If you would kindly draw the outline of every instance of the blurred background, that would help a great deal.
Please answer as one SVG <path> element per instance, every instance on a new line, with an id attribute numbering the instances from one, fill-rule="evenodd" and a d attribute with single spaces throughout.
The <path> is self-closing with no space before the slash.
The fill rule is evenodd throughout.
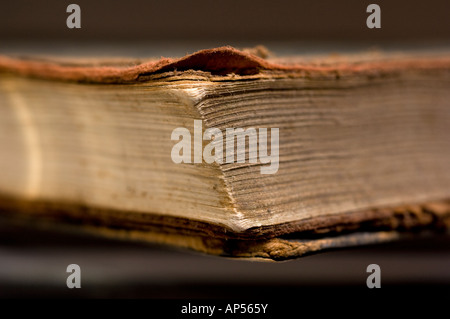
<path id="1" fill-rule="evenodd" d="M 450 5 L 447 0 L 413 1 L 402 0 L 390 1 L 376 1 L 381 8 L 381 29 L 369 29 L 366 25 L 366 7 L 374 1 L 358 0 L 335 1 L 331 0 L 290 0 L 268 1 L 233 0 L 223 1 L 195 0 L 191 1 L 173 0 L 157 1 L 135 0 L 76 0 L 38 0 L 34 1 L 22 0 L 8 1 L 2 0 L 0 14 L 0 48 L 2 52 L 26 52 L 31 48 L 36 52 L 59 54 L 129 55 L 138 56 L 181 55 L 205 48 L 225 45 L 248 47 L 263 44 L 276 53 L 335 52 L 373 48 L 386 49 L 402 49 L 406 47 L 429 48 L 450 44 L 450 20 L 448 16 Z M 66 8 L 71 2 L 81 6 L 81 29 L 67 29 L 66 24 Z"/>
<path id="2" fill-rule="evenodd" d="M 398 301 L 409 301 L 419 298 L 423 301 L 434 301 L 450 298 L 450 237 L 444 234 L 416 237 L 394 242 L 325 252 L 285 262 L 266 262 L 246 261 L 214 256 L 168 247 L 143 243 L 121 241 L 52 228 L 35 227 L 0 218 L 0 297 L 15 298 L 97 298 L 208 299 L 212 298 L 264 300 L 288 300 L 309 297 L 355 300 L 363 300 L 372 296 L 374 292 L 366 287 L 366 280 L 369 275 L 366 271 L 368 265 L 375 263 L 381 267 L 381 290 L 387 301 L 389 296 Z M 67 289 L 66 280 L 69 275 L 66 270 L 69 264 L 78 264 L 81 269 L 81 289 Z"/>
<path id="3" fill-rule="evenodd" d="M 192 1 L 173 0 L 163 1 L 128 0 L 124 1 L 89 0 L 2 1 L 0 5 L 0 54 L 31 55 L 35 54 L 144 57 L 179 56 L 201 49 L 226 45 L 242 48 L 263 45 L 276 54 L 324 54 L 374 49 L 383 50 L 440 50 L 450 46 L 450 2 L 446 0 L 414 1 L 308 0 L 251 1 L 245 0 L 213 1 L 204 0 Z M 175 298 L 273 298 L 298 296 L 316 291 L 341 291 L 344 286 L 357 294 L 366 290 L 366 266 L 373 263 L 381 265 L 383 290 L 427 296 L 439 295 L 450 296 L 450 238 L 445 235 L 411 239 L 398 242 L 327 252 L 284 263 L 261 263 L 232 260 L 152 245 L 119 241 L 49 229 L 37 229 L 0 218 L 0 297 Z M 69 290 L 66 286 L 66 266 L 73 263 L 80 265 L 82 272 L 82 289 Z M 66 8 L 71 2 L 81 6 L 81 29 L 68 29 Z M 381 6 L 381 29 L 368 29 L 366 8 L 371 2 Z"/>

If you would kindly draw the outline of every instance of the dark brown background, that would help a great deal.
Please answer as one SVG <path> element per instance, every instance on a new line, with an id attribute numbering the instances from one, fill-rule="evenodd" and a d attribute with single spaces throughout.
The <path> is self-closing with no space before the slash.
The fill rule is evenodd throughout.
<path id="1" fill-rule="evenodd" d="M 450 2 L 445 0 L 411 1 L 406 0 L 374 1 L 348 0 L 344 1 L 322 0 L 292 1 L 288 0 L 266 1 L 233 0 L 223 1 L 197 0 L 189 1 L 178 0 L 156 1 L 134 0 L 119 1 L 95 0 L 49 0 L 45 1 L 15 0 L 13 1 L 2 1 L 0 13 L 0 39 L 85 41 L 90 40 L 113 41 L 121 40 L 170 41 L 178 40 L 251 41 L 271 41 L 275 40 L 292 41 L 321 40 L 344 41 L 410 41 L 450 40 Z M 82 15 L 82 28 L 76 30 L 66 28 L 66 6 L 71 3 L 80 4 Z M 366 9 L 371 2 L 381 6 L 382 29 L 367 29 L 366 24 Z"/>

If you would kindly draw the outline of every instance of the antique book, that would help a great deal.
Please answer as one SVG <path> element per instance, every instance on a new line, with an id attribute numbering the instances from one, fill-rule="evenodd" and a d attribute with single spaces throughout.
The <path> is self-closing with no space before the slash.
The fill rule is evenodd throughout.
<path id="1" fill-rule="evenodd" d="M 450 224 L 450 55 L 446 53 L 390 53 L 370 52 L 346 55 L 274 57 L 261 48 L 245 50 L 222 47 L 197 52 L 181 58 L 139 59 L 92 59 L 0 56 L 0 204 L 2 216 L 66 229 L 78 229 L 108 236 L 167 244 L 221 256 L 267 260 L 284 260 L 327 249 L 387 241 L 418 234 L 448 231 Z"/>

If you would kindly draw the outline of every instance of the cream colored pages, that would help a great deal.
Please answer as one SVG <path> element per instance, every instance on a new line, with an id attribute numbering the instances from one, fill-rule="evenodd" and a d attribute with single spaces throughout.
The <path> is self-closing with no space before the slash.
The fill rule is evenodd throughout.
<path id="1" fill-rule="evenodd" d="M 398 238 L 405 231 L 413 229 L 445 229 L 449 225 L 450 171 L 450 62 L 441 57 L 379 57 L 372 59 L 352 57 L 302 63 L 302 58 L 269 61 L 229 48 L 202 51 L 181 59 L 167 59 L 129 67 L 95 66 L 0 58 L 3 71 L 0 75 L 0 157 L 2 206 L 42 220 L 54 220 L 66 224 L 83 224 L 87 229 L 110 235 L 136 238 L 172 244 L 221 255 L 280 259 L 294 257 L 318 250 Z M 229 130 L 243 132 L 244 147 L 240 149 L 238 136 L 227 139 Z M 215 132 L 214 139 L 207 132 Z"/>

